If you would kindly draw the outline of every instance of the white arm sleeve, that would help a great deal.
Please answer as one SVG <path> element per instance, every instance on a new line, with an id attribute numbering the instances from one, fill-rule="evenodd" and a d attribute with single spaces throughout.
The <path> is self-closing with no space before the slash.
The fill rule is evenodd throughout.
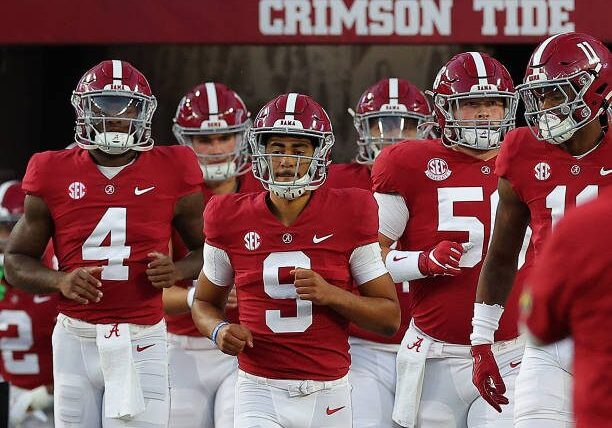
<path id="1" fill-rule="evenodd" d="M 354 249 L 350 257 L 349 262 L 352 275 L 357 284 L 361 285 L 366 283 L 387 273 L 388 272 L 382 260 L 380 244 L 376 242 L 359 247 Z"/>
<path id="2" fill-rule="evenodd" d="M 409 218 L 409 213 L 404 198 L 397 194 L 388 194 L 375 192 L 374 196 L 378 204 L 379 228 L 380 233 L 395 241 L 397 241 L 403 234 Z"/>
<path id="3" fill-rule="evenodd" d="M 218 286 L 231 286 L 234 282 L 234 271 L 227 253 L 223 250 L 205 243 L 203 251 L 203 266 L 202 271 L 207 278 L 214 284 Z"/>

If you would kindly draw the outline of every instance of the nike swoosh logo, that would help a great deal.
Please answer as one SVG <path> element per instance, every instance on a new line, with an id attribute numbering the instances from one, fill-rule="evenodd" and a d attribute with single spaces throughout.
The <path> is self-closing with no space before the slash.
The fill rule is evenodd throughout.
<path id="1" fill-rule="evenodd" d="M 612 174 L 612 169 L 606 169 L 602 167 L 600 170 L 600 175 L 602 176 L 606 176 L 610 174 Z"/>
<path id="2" fill-rule="evenodd" d="M 135 187 L 134 191 L 135 195 L 139 196 L 152 190 L 156 187 L 154 186 L 152 186 L 144 189 L 140 189 L 137 187 Z"/>
<path id="3" fill-rule="evenodd" d="M 44 296 L 34 295 L 33 300 L 34 303 L 37 304 L 43 303 L 48 301 L 52 298 L 49 296 Z"/>
<path id="4" fill-rule="evenodd" d="M 394 256 L 393 259 L 394 263 L 395 262 L 408 258 L 408 256 L 400 257 Z"/>
<path id="5" fill-rule="evenodd" d="M 514 363 L 516 362 L 510 362 L 510 366 L 511 368 L 515 368 L 519 366 L 520 365 L 522 361 L 517 361 L 519 362 Z"/>
<path id="6" fill-rule="evenodd" d="M 137 345 L 136 350 L 138 351 L 136 352 L 141 352 L 155 345 L 156 344 L 150 344 L 152 345 L 143 346 Z"/>
<path id="7" fill-rule="evenodd" d="M 332 237 L 334 235 L 332 234 L 331 234 L 321 237 L 320 238 L 316 236 L 316 233 L 313 238 L 313 243 L 317 244 L 326 240 Z"/>
<path id="8" fill-rule="evenodd" d="M 328 406 L 326 410 L 327 415 L 331 415 L 345 408 L 345 406 L 343 406 L 338 408 L 332 409 L 331 410 Z"/>

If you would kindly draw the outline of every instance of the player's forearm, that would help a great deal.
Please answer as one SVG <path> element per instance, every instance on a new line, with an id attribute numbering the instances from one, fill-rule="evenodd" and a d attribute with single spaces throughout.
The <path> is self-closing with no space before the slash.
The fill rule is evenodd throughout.
<path id="1" fill-rule="evenodd" d="M 58 285 L 64 273 L 50 269 L 43 265 L 39 259 L 26 255 L 7 252 L 4 258 L 6 279 L 9 283 L 15 287 L 34 294 L 41 294 L 55 292 L 59 291 Z"/>
<path id="2" fill-rule="evenodd" d="M 178 272 L 181 280 L 190 280 L 197 279 L 200 272 L 202 268 L 203 261 L 203 257 L 202 246 L 193 250 L 180 260 L 175 262 L 175 265 Z"/>
<path id="3" fill-rule="evenodd" d="M 177 315 L 190 312 L 190 308 L 187 302 L 188 289 L 183 287 L 177 286 L 172 286 L 163 290 L 163 305 L 165 313 L 171 315 Z"/>
<path id="4" fill-rule="evenodd" d="M 226 321 L 224 313 L 224 308 L 220 308 L 206 301 L 200 300 L 196 297 L 191 310 L 193 320 L 199 332 L 206 337 L 210 337 L 215 327 L 221 322 Z"/>
<path id="5" fill-rule="evenodd" d="M 503 306 L 505 303 L 512 288 L 515 279 L 517 262 L 504 257 L 499 257 L 494 254 L 489 253 L 486 258 L 480 275 L 476 295 L 476 302 L 491 305 L 497 304 Z"/>
<path id="6" fill-rule="evenodd" d="M 338 289 L 339 293 L 329 306 L 341 315 L 348 319 L 362 328 L 386 336 L 391 336 L 396 333 L 400 326 L 401 318 L 399 304 L 395 300 L 382 297 L 369 297 L 356 295 L 347 291 Z"/>

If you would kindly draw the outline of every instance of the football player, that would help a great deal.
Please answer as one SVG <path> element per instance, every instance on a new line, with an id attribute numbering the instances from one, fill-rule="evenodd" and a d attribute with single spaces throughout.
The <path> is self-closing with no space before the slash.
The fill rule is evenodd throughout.
<path id="1" fill-rule="evenodd" d="M 331 124 L 324 109 L 308 96 L 289 92 L 267 103 L 256 117 L 249 138 L 253 154 L 253 172 L 269 192 L 244 195 L 226 195 L 212 199 L 205 209 L 205 263 L 199 282 L 192 311 L 199 331 L 212 339 L 223 352 L 238 356 L 239 371 L 236 389 L 235 424 L 240 427 L 346 427 L 352 424 L 350 389 L 347 376 L 350 360 L 348 349 L 348 322 L 352 321 L 365 328 L 386 335 L 393 335 L 400 325 L 400 311 L 394 286 L 383 265 L 377 240 L 377 211 L 375 201 L 370 192 L 364 190 L 319 188 L 325 180 L 330 153 L 334 140 Z M 222 312 L 230 287 L 236 283 L 240 323 L 228 323 Z M 360 286 L 360 296 L 352 293 L 353 281 Z"/>
<path id="2" fill-rule="evenodd" d="M 532 55 L 519 91 L 526 107 L 525 117 L 530 127 L 520 128 L 508 135 L 497 161 L 499 207 L 492 242 L 480 277 L 474 308 L 472 341 L 474 360 L 473 382 L 487 401 L 496 408 L 505 402 L 503 380 L 499 377 L 500 362 L 494 360 L 490 347 L 515 276 L 517 259 L 525 229 L 529 222 L 533 231 L 533 242 L 536 260 L 550 231 L 567 210 L 597 196 L 600 187 L 608 186 L 612 178 L 607 176 L 611 170 L 612 150 L 608 128 L 609 120 L 607 111 L 612 93 L 612 80 L 609 63 L 610 52 L 602 43 L 589 35 L 578 33 L 566 33 L 548 38 L 538 46 Z M 572 342 L 568 339 L 545 347 L 527 344 L 516 386 L 515 423 L 518 428 L 552 428 L 571 427 L 573 422 L 570 399 Z"/>
<path id="3" fill-rule="evenodd" d="M 496 182 L 493 172 L 495 158 L 506 133 L 514 126 L 517 98 L 511 77 L 503 65 L 485 53 L 467 52 L 453 57 L 440 71 L 435 80 L 432 93 L 436 119 L 442 134 L 442 139 L 402 142 L 383 150 L 376 160 L 372 171 L 373 187 L 379 206 L 381 244 L 386 255 L 386 264 L 395 282 L 410 281 L 411 313 L 413 318 L 400 346 L 397 358 L 397 382 L 393 419 L 402 426 L 473 427 L 512 427 L 512 415 L 498 415 L 486 404 L 470 381 L 470 314 L 479 271 L 487 247 L 497 201 Z M 517 339 L 516 314 L 509 313 L 503 320 L 494 349 L 498 358 L 506 363 L 504 376 L 512 380 L 518 371 L 508 364 L 521 359 L 523 343 Z M 394 241 L 399 241 L 401 250 L 389 250 Z"/>
<path id="4" fill-rule="evenodd" d="M 203 338 L 194 325 L 190 310 L 196 288 L 189 282 L 164 289 L 164 308 L 169 315 L 165 316 L 168 324 L 169 362 L 171 390 L 171 408 L 170 427 L 185 428 L 233 428 L 233 413 L 234 389 L 237 370 L 236 358 L 223 353 L 207 338 Z M 205 203 L 215 194 L 263 192 L 260 182 L 253 177 L 248 159 L 248 145 L 246 134 L 251 122 L 249 113 L 244 103 L 237 93 L 221 83 L 207 82 L 196 86 L 183 97 L 175 114 L 173 131 L 179 143 L 191 147 L 198 156 L 205 184 L 203 192 Z M 174 232 L 172 242 L 174 257 L 182 258 L 189 251 L 178 235 Z M 233 320 L 237 320 L 235 296 L 232 303 L 226 306 L 226 315 Z"/>
<path id="5" fill-rule="evenodd" d="M 7 278 L 11 284 L 33 293 L 60 292 L 58 320 L 52 336 L 55 397 L 55 427 L 167 427 L 170 404 L 168 386 L 166 332 L 162 306 L 162 290 L 179 280 L 196 277 L 202 262 L 202 175 L 194 151 L 186 147 L 154 147 L 151 135 L 151 120 L 157 104 L 146 78 L 128 62 L 109 60 L 96 65 L 81 78 L 71 99 L 77 115 L 75 138 L 79 148 L 34 154 L 30 161 L 22 184 L 26 193 L 25 214 L 13 230 L 5 255 Z M 167 253 L 172 227 L 176 228 L 191 252 L 175 264 Z M 39 260 L 47 242 L 52 236 L 60 272 L 49 270 Z"/>
<path id="6" fill-rule="evenodd" d="M 354 112 L 350 109 L 358 135 L 358 154 L 355 162 L 347 164 L 331 164 L 325 186 L 337 188 L 356 187 L 372 191 L 371 168 L 375 159 L 383 148 L 407 139 L 424 139 L 430 136 L 426 124 L 432 120 L 430 107 L 423 93 L 414 85 L 406 80 L 398 78 L 385 78 L 365 90 L 359 99 Z M 400 328 L 394 336 L 386 337 L 361 329 L 352 323 L 349 328 L 351 360 L 350 377 L 353 408 L 353 427 L 358 428 L 383 428 L 396 426 L 391 419 L 395 391 L 396 369 L 396 354 L 410 320 L 410 311 L 407 284 L 396 284 L 402 319 Z"/>
<path id="7" fill-rule="evenodd" d="M 609 216 L 612 211 L 612 196 L 608 190 L 599 199 L 575 210 L 562 219 L 546 242 L 528 284 L 528 289 L 521 300 L 526 311 L 528 328 L 536 343 L 552 343 L 571 336 L 574 342 L 573 371 L 573 410 L 578 428 L 609 426 L 612 419 L 612 409 L 609 400 L 612 389 L 612 373 L 609 369 L 612 364 L 612 343 L 609 339 L 609 333 L 612 328 L 612 294 L 609 289 L 612 282 L 612 252 L 609 247 L 612 237 L 612 230 L 609 226 Z M 575 247 L 571 258 L 561 249 Z"/>
<path id="8" fill-rule="evenodd" d="M 4 279 L 3 253 L 11 231 L 14 226 L 23 213 L 25 196 L 18 181 L 8 181 L 0 185 L 0 352 L 0 378 L 10 382 L 10 418 L 9 427 L 40 428 L 53 426 L 53 398 L 52 394 L 53 386 L 51 335 L 57 313 L 57 297 L 52 295 L 33 295 L 11 287 Z M 47 267 L 53 267 L 51 246 L 49 246 L 43 257 L 43 261 Z"/>

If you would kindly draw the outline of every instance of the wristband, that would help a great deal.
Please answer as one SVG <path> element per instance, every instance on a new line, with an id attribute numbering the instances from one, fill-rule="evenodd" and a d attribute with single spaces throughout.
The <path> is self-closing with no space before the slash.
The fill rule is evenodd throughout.
<path id="1" fill-rule="evenodd" d="M 494 335 L 499 326 L 499 322 L 504 310 L 504 308 L 498 304 L 490 305 L 483 303 L 474 303 L 474 315 L 472 321 L 473 330 L 470 336 L 470 340 L 472 345 L 490 344 L 494 343 Z"/>
<path id="2" fill-rule="evenodd" d="M 225 321 L 221 321 L 216 325 L 211 334 L 210 339 L 216 344 L 214 345 L 218 344 L 216 342 L 217 336 L 221 328 L 226 325 L 229 325 L 230 323 Z"/>
<path id="3" fill-rule="evenodd" d="M 190 309 L 192 308 L 194 302 L 195 294 L 196 289 L 195 286 L 191 286 L 188 290 L 187 297 L 186 295 L 186 300 L 187 304 Z"/>
<path id="4" fill-rule="evenodd" d="M 424 278 L 426 277 L 419 269 L 418 262 L 421 252 L 417 251 L 404 251 L 392 250 L 386 255 L 385 264 L 394 282 L 399 283 Z"/>

